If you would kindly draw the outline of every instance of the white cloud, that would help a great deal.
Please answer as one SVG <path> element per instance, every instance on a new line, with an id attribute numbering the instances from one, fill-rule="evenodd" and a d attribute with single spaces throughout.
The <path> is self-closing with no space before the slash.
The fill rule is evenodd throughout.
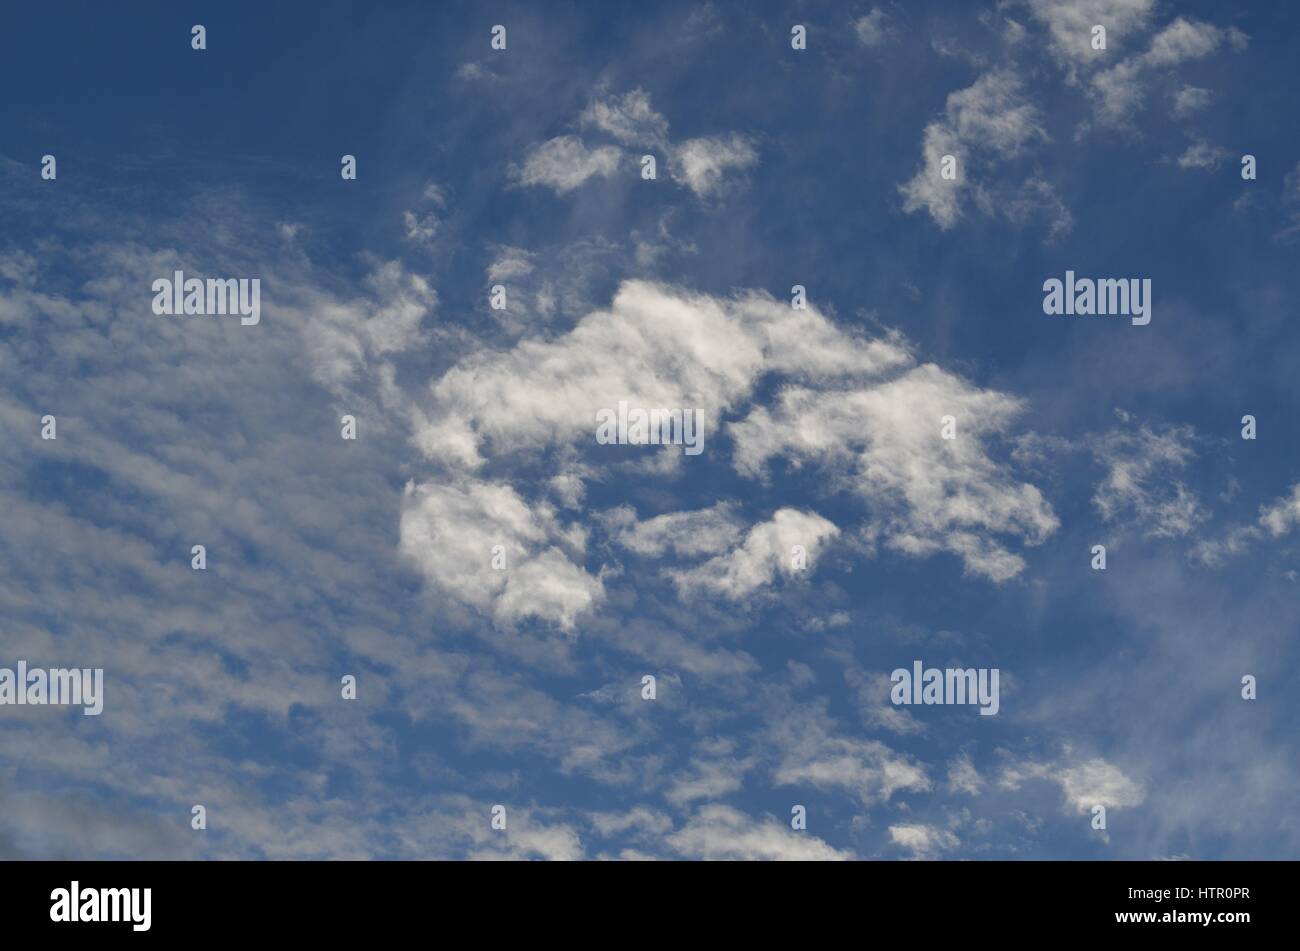
<path id="1" fill-rule="evenodd" d="M 441 484 L 407 485 L 400 522 L 400 550 L 414 561 L 426 579 L 449 596 L 488 612 L 499 624 L 512 624 L 532 615 L 558 624 L 564 631 L 572 631 L 577 617 L 592 608 L 603 596 L 603 584 L 572 561 L 565 552 L 582 552 L 586 536 L 579 528 L 563 528 L 546 505 L 531 509 L 510 486 L 470 481 L 462 486 Z M 504 547 L 506 570 L 496 570 L 492 564 L 494 546 Z"/>
<path id="2" fill-rule="evenodd" d="M 500 81 L 500 77 L 489 68 L 478 62 L 468 61 L 460 65 L 456 71 L 456 77 L 463 82 L 490 84 Z"/>
<path id="3" fill-rule="evenodd" d="M 1205 107 L 1212 101 L 1213 96 L 1210 90 L 1202 88 L 1185 85 L 1173 95 L 1173 115 L 1177 118 L 1185 118 Z"/>
<path id="4" fill-rule="evenodd" d="M 1096 101 L 1098 119 L 1102 124 L 1116 126 L 1130 122 L 1143 103 L 1146 88 L 1153 78 L 1169 72 L 1185 61 L 1202 58 L 1213 52 L 1225 40 L 1235 47 L 1240 45 L 1243 36 L 1235 30 L 1225 30 L 1206 23 L 1187 20 L 1179 17 L 1154 36 L 1146 52 L 1122 62 L 1093 76 L 1091 85 Z"/>
<path id="5" fill-rule="evenodd" d="M 949 764 L 948 775 L 948 782 L 950 791 L 976 795 L 983 790 L 985 783 L 973 764 L 969 754 L 962 753 Z"/>
<path id="6" fill-rule="evenodd" d="M 923 137 L 921 166 L 913 178 L 899 187 L 907 213 L 925 209 L 942 229 L 954 227 L 961 214 L 960 194 L 975 181 L 977 172 L 992 159 L 1006 159 L 1018 155 L 1033 142 L 1046 139 L 1037 108 L 1024 97 L 1020 79 L 1008 69 L 983 74 L 973 85 L 949 95 L 943 116 L 926 127 Z M 956 179 L 942 179 L 942 158 L 950 154 L 956 159 Z"/>
<path id="7" fill-rule="evenodd" d="M 872 9 L 869 13 L 857 19 L 854 23 L 854 28 L 857 38 L 865 47 L 872 48 L 880 46 L 891 40 L 895 35 L 890 18 L 878 7 Z"/>
<path id="8" fill-rule="evenodd" d="M 1088 813 L 1096 804 L 1109 808 L 1139 806 L 1145 799 L 1146 793 L 1142 785 L 1125 775 L 1119 768 L 1102 758 L 1094 758 L 1088 761 L 1071 763 L 1064 759 L 1053 763 L 1027 762 L 1007 766 L 998 780 L 1002 789 L 1015 790 L 1027 779 L 1046 779 L 1060 786 L 1065 796 L 1066 813 Z"/>
<path id="9" fill-rule="evenodd" d="M 640 805 L 625 812 L 619 813 L 596 813 L 591 816 L 591 823 L 601 836 L 608 837 L 631 833 L 640 837 L 660 838 L 672 830 L 673 826 L 672 820 L 663 813 Z"/>
<path id="10" fill-rule="evenodd" d="M 1085 86 L 1093 97 L 1097 121 L 1103 126 L 1125 127 L 1141 108 L 1149 87 L 1169 81 L 1180 64 L 1207 56 L 1225 43 L 1234 50 L 1242 50 L 1249 39 L 1235 27 L 1221 28 L 1180 16 L 1159 30 L 1141 53 L 1129 53 L 1150 28 L 1158 5 L 1152 0 L 1025 0 L 1036 20 L 1048 27 L 1052 50 L 1065 70 L 1068 84 Z M 1205 105 L 1210 99 L 1210 91 L 1186 86 L 1174 94 L 1174 117 L 1183 118 Z M 1106 27 L 1106 50 L 1092 48 L 1092 27 Z"/>
<path id="11" fill-rule="evenodd" d="M 1102 805 L 1108 808 L 1139 805 L 1145 800 L 1145 792 L 1141 785 L 1128 778 L 1116 766 L 1098 758 L 1060 771 L 1055 777 L 1065 794 L 1068 806 L 1077 812 L 1085 813 L 1090 811 L 1094 805 Z"/>
<path id="12" fill-rule="evenodd" d="M 737 464 L 742 472 L 755 473 L 772 457 L 814 462 L 838 472 L 844 487 L 859 494 L 879 512 L 887 545 L 914 556 L 946 550 L 961 556 L 968 572 L 1001 582 L 1021 572 L 1024 562 L 991 536 L 1011 534 L 1035 545 L 1057 529 L 1058 520 L 1036 487 L 1018 482 L 986 452 L 985 441 L 1006 432 L 1023 407 L 1014 397 L 978 389 L 928 363 L 883 382 L 838 389 L 791 386 L 782 390 L 774 410 L 761 407 L 730 428 L 737 444 Z M 941 440 L 940 419 L 947 414 L 956 418 L 957 439 Z"/>
<path id="13" fill-rule="evenodd" d="M 873 729 L 882 729 L 902 735 L 912 735 L 925 732 L 926 726 L 924 722 L 911 714 L 907 707 L 897 705 L 892 702 L 890 694 L 893 685 L 888 674 L 883 671 L 868 672 L 854 664 L 843 661 L 845 681 L 856 690 L 862 723 Z M 810 629 L 819 629 L 819 625 L 809 624 Z"/>
<path id="14" fill-rule="evenodd" d="M 747 396 L 763 373 L 778 372 L 803 377 L 877 371 L 909 361 L 906 351 L 893 340 L 866 341 L 846 335 L 814 310 L 798 311 L 765 295 L 747 293 L 734 299 L 714 298 L 644 281 L 626 281 L 619 288 L 609 309 L 588 313 L 566 334 L 553 340 L 526 339 L 505 353 L 483 352 L 464 359 L 432 385 L 429 417 L 417 427 L 417 441 L 430 457 L 474 468 L 485 463 L 484 450 L 494 453 L 594 441 L 596 413 L 624 399 L 634 406 L 698 408 L 704 413 L 706 445 L 720 414 Z"/>
<path id="15" fill-rule="evenodd" d="M 427 244 L 431 243 L 439 228 L 440 222 L 436 215 L 429 213 L 418 215 L 414 211 L 406 210 L 403 214 L 403 221 L 407 239 L 418 244 Z"/>
<path id="16" fill-rule="evenodd" d="M 1050 183 L 1037 177 L 1025 181 L 1017 191 L 1010 191 L 995 198 L 989 198 L 986 208 L 982 203 L 981 209 L 987 214 L 994 214 L 1000 210 L 1009 222 L 1019 225 L 1023 225 L 1035 220 L 1042 220 L 1048 225 L 1048 241 L 1070 232 L 1073 227 L 1073 215 Z"/>
<path id="17" fill-rule="evenodd" d="M 1275 240 L 1291 240 L 1300 230 L 1300 161 L 1284 176 L 1281 203 L 1288 220 L 1288 224 L 1274 235 Z"/>
<path id="18" fill-rule="evenodd" d="M 1107 471 L 1094 490 L 1093 503 L 1107 522 L 1123 517 L 1134 522 L 1150 537 L 1172 537 L 1187 535 L 1206 519 L 1207 515 L 1196 493 L 1169 475 L 1170 471 L 1182 469 L 1195 454 L 1192 446 L 1193 432 L 1189 426 L 1175 426 L 1158 433 L 1144 424 L 1136 429 L 1117 428 L 1090 440 L 1095 458 Z"/>
<path id="19" fill-rule="evenodd" d="M 580 509 L 585 496 L 586 488 L 580 471 L 565 471 L 554 476 L 548 481 L 548 486 L 556 497 L 565 508 L 574 509 Z"/>
<path id="20" fill-rule="evenodd" d="M 1204 57 L 1213 51 L 1226 36 L 1226 32 L 1210 24 L 1187 20 L 1179 17 L 1159 32 L 1153 39 L 1149 49 L 1143 56 L 1144 65 L 1153 68 L 1177 65 L 1187 60 Z"/>
<path id="21" fill-rule="evenodd" d="M 466 859 L 481 861 L 534 860 L 557 861 L 579 861 L 585 859 L 585 851 L 577 830 L 571 824 L 550 820 L 550 810 L 523 807 L 505 803 L 507 825 L 505 830 L 492 829 L 484 808 L 464 802 L 463 797 L 457 797 L 454 808 L 449 808 L 425 820 L 426 824 L 434 824 L 462 843 Z"/>
<path id="22" fill-rule="evenodd" d="M 520 525 L 537 515 L 537 527 L 511 536 L 529 553 L 506 589 L 502 580 L 457 579 L 458 564 L 482 569 L 492 542 L 466 524 L 473 548 L 423 556 L 426 574 L 447 591 L 471 585 L 481 594 L 475 605 L 504 620 L 531 612 L 571 628 L 575 617 L 598 600 L 601 584 L 561 554 L 581 547 L 571 542 L 540 558 L 561 533 L 548 507 L 531 507 L 508 486 L 475 487 L 473 473 L 509 454 L 579 453 L 593 471 L 648 453 L 639 447 L 602 447 L 593 442 L 596 412 L 626 399 L 632 406 L 701 408 L 706 434 L 714 432 L 718 418 L 751 400 L 758 382 L 773 373 L 789 379 L 772 410 L 760 405 L 724 431 L 732 437 L 734 465 L 742 475 L 763 477 L 766 463 L 778 455 L 799 466 L 814 462 L 869 503 L 877 532 L 892 549 L 916 556 L 947 550 L 961 556 L 967 571 L 999 582 L 1016 575 L 1025 563 L 993 536 L 1012 534 L 1031 546 L 1056 529 L 1056 518 L 1035 487 L 1017 482 L 989 453 L 987 442 L 1005 433 L 1021 406 L 1010 396 L 977 389 L 931 365 L 915 367 L 904 343 L 894 336 L 871 340 L 845 334 L 818 313 L 750 292 L 725 300 L 638 280 L 622 284 L 609 309 L 589 313 L 562 337 L 524 340 L 507 352 L 479 352 L 464 359 L 431 385 L 428 404 L 415 418 L 415 442 L 431 460 L 460 473 L 461 487 L 428 488 L 416 510 L 433 509 L 423 519 L 404 514 L 404 527 L 433 523 L 444 503 L 455 511 L 468 501 L 492 516 L 506 502 Z M 784 508 L 739 540 L 740 525 L 726 505 L 702 512 L 670 513 L 639 523 L 629 509 L 614 509 L 599 520 L 614 541 L 648 557 L 713 555 L 706 564 L 666 572 L 684 593 L 707 592 L 737 600 L 791 572 L 791 547 L 803 544 L 813 566 L 822 545 L 840 530 L 821 516 Z M 940 417 L 947 413 L 958 419 L 959 438 L 939 439 Z M 579 485 L 568 484 L 563 497 L 576 508 Z M 726 443 L 706 438 L 706 455 Z M 580 478 L 568 462 L 561 471 Z M 546 567 L 545 580 L 529 577 Z"/>
<path id="23" fill-rule="evenodd" d="M 948 95 L 944 120 L 962 144 L 1003 156 L 1017 155 L 1031 142 L 1045 138 L 1037 108 L 1023 98 L 1020 79 L 1008 70 L 985 74 L 971 86 Z"/>
<path id="24" fill-rule="evenodd" d="M 774 784 L 784 786 L 811 786 L 820 790 L 841 789 L 854 796 L 863 806 L 870 807 L 889 800 L 898 792 L 928 792 L 932 787 L 923 767 L 878 741 L 835 735 L 830 719 L 815 705 L 775 711 L 769 733 L 769 745 L 778 758 L 772 774 Z"/>
<path id="25" fill-rule="evenodd" d="M 674 180 L 688 188 L 697 196 L 705 198 L 717 195 L 728 182 L 729 173 L 743 171 L 759 162 L 753 139 L 736 132 L 695 138 L 679 143 L 670 141 L 668 120 L 653 108 L 648 93 L 637 87 L 624 95 L 595 99 L 579 117 L 581 125 L 613 138 L 624 147 L 661 153 Z M 569 191 L 596 175 L 611 176 L 622 161 L 633 156 L 612 145 L 590 148 L 577 136 L 566 134 L 533 149 L 517 176 L 523 184 L 546 184 L 561 192 Z"/>
<path id="26" fill-rule="evenodd" d="M 1033 17 L 1048 27 L 1054 51 L 1070 66 L 1104 63 L 1108 54 L 1112 56 L 1149 23 L 1155 7 L 1155 0 L 1027 0 Z M 1107 51 L 1092 50 L 1092 28 L 1096 25 L 1105 25 L 1107 33 Z"/>
<path id="27" fill-rule="evenodd" d="M 1245 551 L 1252 545 L 1265 538 L 1279 538 L 1289 533 L 1295 525 L 1300 524 L 1300 482 L 1291 487 L 1288 493 L 1261 507 L 1257 521 L 1253 524 L 1233 527 L 1220 539 L 1200 541 L 1193 549 L 1193 555 L 1206 565 L 1217 565 Z"/>
<path id="28" fill-rule="evenodd" d="M 561 194 L 575 189 L 591 178 L 597 176 L 609 177 L 616 173 L 623 155 L 618 148 L 607 146 L 590 149 L 576 136 L 567 135 L 554 138 L 535 147 L 528 155 L 522 168 L 516 172 L 520 184 L 549 186 Z"/>
<path id="29" fill-rule="evenodd" d="M 941 121 L 926 126 L 922 147 L 922 165 L 913 178 L 898 189 L 904 198 L 904 210 L 910 212 L 925 209 L 942 229 L 947 230 L 955 225 L 961 214 L 959 191 L 964 186 L 960 168 L 956 180 L 942 179 L 941 168 L 944 157 L 950 155 L 960 162 L 961 145 L 953 130 Z"/>
<path id="30" fill-rule="evenodd" d="M 890 826 L 888 830 L 891 841 L 896 845 L 912 853 L 915 858 L 936 858 L 941 852 L 955 849 L 960 843 L 957 837 L 951 832 L 927 824 L 896 824 Z"/>
<path id="31" fill-rule="evenodd" d="M 431 211 L 421 214 L 412 210 L 407 210 L 402 213 L 407 240 L 417 244 L 430 245 L 441 227 L 441 222 L 437 215 Z M 423 191 L 422 199 L 426 202 L 442 208 L 446 206 L 446 198 L 442 188 L 435 183 L 428 183 Z"/>
<path id="32" fill-rule="evenodd" d="M 778 574 L 795 577 L 800 572 L 792 567 L 792 547 L 800 544 L 806 551 L 808 572 L 814 568 L 816 558 L 825 542 L 839 534 L 839 528 L 817 514 L 784 508 L 775 512 L 770 521 L 753 526 L 740 546 L 725 554 L 718 555 L 703 564 L 685 570 L 672 570 L 667 573 L 683 593 L 705 592 L 732 600 L 739 600 L 772 583 Z"/>
<path id="33" fill-rule="evenodd" d="M 1283 496 L 1272 504 L 1263 508 L 1260 515 L 1260 524 L 1274 537 L 1279 537 L 1289 532 L 1293 526 L 1300 523 L 1300 483 L 1293 486 L 1289 496 Z"/>
<path id="34" fill-rule="evenodd" d="M 90 818 L 56 804 L 26 824 L 8 789 L 0 798 L 0 852 L 16 827 L 36 855 L 300 858 L 429 857 L 482 834 L 476 854 L 561 858 L 582 857 L 573 829 L 548 816 L 537 828 L 527 808 L 512 808 L 506 836 L 489 830 L 484 799 L 472 804 L 471 833 L 459 838 L 438 809 L 430 816 L 423 782 L 399 789 L 389 782 L 396 752 L 391 726 L 374 718 L 377 711 L 446 723 L 448 745 L 526 749 L 539 762 L 608 783 L 643 779 L 621 725 L 520 685 L 525 676 L 501 674 L 492 651 L 464 643 L 444 652 L 431 634 L 449 614 L 446 598 L 414 599 L 396 545 L 401 473 L 411 453 L 397 432 L 401 413 L 356 412 L 358 401 L 386 399 L 387 369 L 421 342 L 423 321 L 437 301 L 430 286 L 395 264 L 379 264 L 365 285 L 340 296 L 337 267 L 312 268 L 303 250 L 222 203 L 221 245 L 198 215 L 178 214 L 199 236 L 161 252 L 103 239 L 44 252 L 41 273 L 22 258 L 0 258 L 0 271 L 32 283 L 0 288 L 0 312 L 13 311 L 56 345 L 28 369 L 36 348 L 8 350 L 0 416 L 7 432 L 35 434 L 30 408 L 57 405 L 64 462 L 94 475 L 68 504 L 3 487 L 7 636 L 17 655 L 38 658 L 56 650 L 110 670 L 109 704 L 94 737 L 73 735 L 52 718 L 27 716 L 7 725 L 0 772 L 26 771 L 31 789 L 80 789 L 93 777 L 99 807 Z M 238 273 L 246 255 L 277 294 L 258 334 L 231 332 L 221 321 L 112 318 L 148 310 L 150 280 L 199 259 L 211 273 Z M 534 555 L 556 549 L 581 563 L 582 535 L 533 508 L 515 523 L 511 505 L 460 489 L 466 499 L 439 500 L 453 536 L 503 524 Z M 230 750 L 230 730 L 250 717 L 268 743 L 290 734 L 342 768 L 359 794 L 321 797 L 320 774 L 311 764 L 264 763 L 253 766 Z M 165 817 L 186 788 L 220 804 L 224 833 L 212 840 L 173 836 Z M 340 381 L 350 389 L 340 404 L 360 417 L 360 442 L 342 443 L 325 384 Z M 36 455 L 17 434 L 0 449 L 5 471 L 22 471 Z M 561 624 L 568 597 L 530 591 L 547 585 L 524 574 L 522 587 Z M 60 610 L 58 638 L 43 628 L 54 585 L 74 594 Z M 339 676 L 348 669 L 360 674 L 359 700 L 339 707 Z M 208 547 L 210 586 L 188 568 L 189 545 Z M 442 784 L 457 782 L 440 748 L 428 768 Z M 483 603 L 508 618 L 517 611 L 498 591 Z M 144 226 L 115 217 L 113 227 L 142 234 Z M 489 766 L 475 781 L 498 785 Z"/>
<path id="35" fill-rule="evenodd" d="M 344 392 L 350 385 L 359 381 L 363 371 L 377 372 L 385 357 L 405 351 L 419 342 L 421 323 L 437 306 L 437 294 L 423 277 L 407 273 L 398 262 L 387 262 L 377 267 L 364 281 L 373 296 L 361 301 L 345 301 L 311 290 L 288 307 L 301 329 L 302 341 L 317 379 L 336 393 Z"/>
<path id="36" fill-rule="evenodd" d="M 672 165 L 675 177 L 686 185 L 697 195 L 704 197 L 714 194 L 721 188 L 727 170 L 743 170 L 757 163 L 758 157 L 750 139 L 737 133 L 726 136 L 704 137 L 691 139 L 676 147 L 672 154 Z"/>
<path id="37" fill-rule="evenodd" d="M 668 513 L 638 522 L 634 510 L 625 505 L 604 515 L 606 528 L 617 543 L 643 557 L 658 558 L 669 552 L 686 557 L 695 557 L 719 553 L 733 546 L 740 539 L 744 523 L 735 515 L 732 504 L 721 502 L 708 509 Z"/>
<path id="38" fill-rule="evenodd" d="M 752 761 L 731 758 L 715 759 L 698 758 L 693 761 L 689 771 L 675 779 L 664 796 L 671 803 L 679 807 L 701 799 L 718 799 L 742 788 L 744 776 L 752 767 Z"/>
<path id="39" fill-rule="evenodd" d="M 735 808 L 719 804 L 703 806 L 683 828 L 666 837 L 665 842 L 674 851 L 686 858 L 714 860 L 772 860 L 805 861 L 847 860 L 853 858 L 852 854 L 835 849 L 806 831 L 796 832 L 788 826 L 770 818 L 755 820 Z"/>
<path id="40" fill-rule="evenodd" d="M 668 123 L 665 117 L 654 110 L 651 105 L 649 95 L 638 87 L 623 96 L 596 101 L 583 113 L 582 120 L 608 134 L 624 145 L 642 147 L 665 147 L 668 143 Z"/>
<path id="41" fill-rule="evenodd" d="M 1185 169 L 1214 170 L 1231 154 L 1225 149 L 1211 145 L 1204 141 L 1198 141 L 1188 147 L 1177 160 L 1178 167 Z"/>
<path id="42" fill-rule="evenodd" d="M 534 271 L 533 256 L 526 250 L 511 246 L 504 246 L 498 249 L 497 255 L 487 269 L 487 280 L 493 283 L 515 280 L 529 275 Z"/>
<path id="43" fill-rule="evenodd" d="M 468 857 L 472 860 L 486 860 L 497 861 L 506 859 L 560 861 L 581 861 L 584 857 L 583 847 L 577 831 L 566 825 L 545 826 L 538 824 L 529 824 L 521 829 L 517 817 L 513 825 L 502 838 L 490 841 L 472 850 Z"/>

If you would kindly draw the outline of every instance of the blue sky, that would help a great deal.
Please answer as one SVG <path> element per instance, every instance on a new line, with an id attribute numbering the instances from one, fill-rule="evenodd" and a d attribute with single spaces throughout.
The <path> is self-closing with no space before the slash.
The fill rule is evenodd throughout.
<path id="1" fill-rule="evenodd" d="M 1300 152 L 1294 117 L 1295 8 L 1136 0 L 1021 0 L 1006 3 L 320 4 L 307 16 L 245 3 L 13 9 L 8 18 L 0 115 L 0 446 L 2 666 L 104 667 L 105 712 L 0 705 L 0 856 L 48 858 L 1296 858 L 1300 466 L 1295 445 Z M 594 414 L 621 401 L 702 411 L 705 451 L 596 443 Z M 890 703 L 890 672 L 913 664 L 1000 670 L 1000 711 Z M 1042 282 L 1066 274 L 1152 281 L 1153 320 L 1044 315 Z M 153 314 L 153 280 L 186 276 L 260 279 L 262 320 Z M 956 181 L 938 176 L 938 155 L 957 157 Z M 793 544 L 808 549 L 807 570 L 789 569 Z M 341 415 L 357 418 L 358 439 L 340 439 Z M 43 415 L 57 416 L 58 439 L 40 439 Z M 190 569 L 193 544 L 207 547 L 207 570 Z M 790 307 L 792 285 L 807 287 L 808 310 Z M 191 25 L 207 27 L 207 49 L 190 48 Z M 490 49 L 492 25 L 506 25 L 507 49 Z M 357 180 L 340 177 L 342 155 L 357 156 Z"/>

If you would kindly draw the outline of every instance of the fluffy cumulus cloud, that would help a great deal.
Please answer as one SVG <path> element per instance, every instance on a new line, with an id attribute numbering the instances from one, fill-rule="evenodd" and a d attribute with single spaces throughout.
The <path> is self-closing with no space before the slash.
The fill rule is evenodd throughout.
<path id="1" fill-rule="evenodd" d="M 559 339 L 528 339 L 505 353 L 484 351 L 466 358 L 431 385 L 427 418 L 416 438 L 429 454 L 474 469 L 486 463 L 485 451 L 493 454 L 592 439 L 597 413 L 625 399 L 630 406 L 697 408 L 704 414 L 706 446 L 721 414 L 748 396 L 764 373 L 781 373 L 801 379 L 881 370 L 909 362 L 908 353 L 894 341 L 857 339 L 844 334 L 815 310 L 799 311 L 768 296 L 750 293 L 728 300 L 643 281 L 627 281 L 617 290 L 609 309 L 590 313 Z"/>
<path id="2" fill-rule="evenodd" d="M 1062 769 L 1056 777 L 1066 798 L 1067 806 L 1077 812 L 1088 812 L 1097 804 L 1108 808 L 1137 806 L 1145 799 L 1145 792 L 1142 786 L 1128 777 L 1114 765 L 1101 759 L 1095 759 Z"/>
<path id="3" fill-rule="evenodd" d="M 490 613 L 498 622 L 508 624 L 533 616 L 555 622 L 564 630 L 572 630 L 577 617 L 599 600 L 604 593 L 600 580 L 584 571 L 570 557 L 580 557 L 586 537 L 580 526 L 564 530 L 548 507 L 530 508 L 510 486 L 470 481 L 463 486 L 430 483 L 409 486 L 400 522 L 400 546 L 433 585 Z"/>
<path id="4" fill-rule="evenodd" d="M 1010 579 L 1023 569 L 1025 560 L 998 540 L 1007 535 L 1032 545 L 1043 541 L 1059 524 L 1050 505 L 1034 485 L 1017 481 L 1011 471 L 989 454 L 987 443 L 1008 431 L 1023 407 L 1014 397 L 977 388 L 929 363 L 873 383 L 818 390 L 800 385 L 784 388 L 774 408 L 760 407 L 733 427 L 740 470 L 756 474 L 771 458 L 783 457 L 824 467 L 848 490 L 870 502 L 889 546 L 917 556 L 946 550 L 960 556 L 968 572 L 996 581 Z M 951 415 L 956 438 L 943 439 L 942 420 Z"/>
<path id="5" fill-rule="evenodd" d="M 1022 406 L 1012 397 L 979 389 L 931 364 L 917 366 L 903 341 L 891 335 L 873 339 L 846 334 L 813 308 L 802 310 L 753 292 L 721 299 L 639 280 L 620 287 L 608 309 L 589 314 L 561 338 L 523 340 L 510 351 L 471 354 L 433 383 L 414 438 L 427 455 L 472 484 L 495 458 L 580 453 L 589 471 L 612 458 L 592 444 L 596 414 L 625 400 L 630 406 L 699 408 L 709 454 L 721 453 L 727 436 L 735 471 L 759 481 L 775 456 L 822 470 L 869 505 L 877 531 L 895 551 L 919 556 L 947 550 L 959 556 L 970 573 L 1001 582 L 1021 572 L 1024 558 L 1005 547 L 1008 536 L 1033 546 L 1056 528 L 1056 517 L 1035 486 L 1020 482 L 990 453 L 990 443 L 1007 432 Z M 840 527 L 814 512 L 783 508 L 743 531 L 737 511 L 724 501 L 708 511 L 667 513 L 639 523 L 630 509 L 605 513 L 601 520 L 613 539 L 637 555 L 712 556 L 700 564 L 667 572 L 681 591 L 739 599 L 797 572 L 791 552 L 801 545 L 809 571 Z M 513 534 L 506 540 L 533 555 L 545 549 L 552 571 L 537 582 L 554 596 L 540 616 L 563 617 L 566 625 L 598 600 L 599 582 L 571 560 L 581 545 L 543 547 L 559 530 L 537 526 L 531 535 Z M 464 589 L 461 564 L 484 565 L 490 539 L 467 526 L 455 555 L 419 554 L 429 540 L 407 544 L 430 579 L 450 592 Z M 472 602 L 481 607 L 513 590 L 502 581 L 478 585 Z M 424 486 L 416 494 L 434 522 L 448 490 Z M 756 386 L 767 378 L 785 379 L 772 406 L 754 404 Z M 943 416 L 956 419 L 957 439 L 941 439 Z M 420 522 L 407 510 L 404 545 Z M 718 432 L 719 419 L 743 410 L 745 414 Z M 579 498 L 579 486 L 566 485 L 570 500 Z M 554 577 L 566 557 L 572 568 Z"/>
<path id="6" fill-rule="evenodd" d="M 1145 787 L 1127 775 L 1118 767 L 1102 758 L 1080 761 L 1067 756 L 1061 759 L 1053 762 L 1028 761 L 1007 766 L 999 778 L 1000 788 L 1015 790 L 1028 779 L 1045 779 L 1058 785 L 1063 793 L 1065 811 L 1072 813 L 1088 813 L 1097 805 L 1112 808 L 1138 806 L 1146 799 Z"/>
<path id="7" fill-rule="evenodd" d="M 968 189 L 980 187 L 981 178 L 994 163 L 1016 157 L 1033 144 L 1047 139 L 1038 108 L 1026 97 L 1021 79 L 1011 70 L 999 70 L 982 75 L 973 85 L 948 95 L 944 115 L 926 126 L 923 136 L 921 165 L 912 179 L 900 186 L 905 212 L 926 211 L 941 228 L 948 229 L 956 224 L 962 214 L 962 196 Z M 953 176 L 945 179 L 943 166 L 946 155 L 955 160 Z M 1050 185 L 1043 183 L 1039 186 L 1051 190 Z"/>

